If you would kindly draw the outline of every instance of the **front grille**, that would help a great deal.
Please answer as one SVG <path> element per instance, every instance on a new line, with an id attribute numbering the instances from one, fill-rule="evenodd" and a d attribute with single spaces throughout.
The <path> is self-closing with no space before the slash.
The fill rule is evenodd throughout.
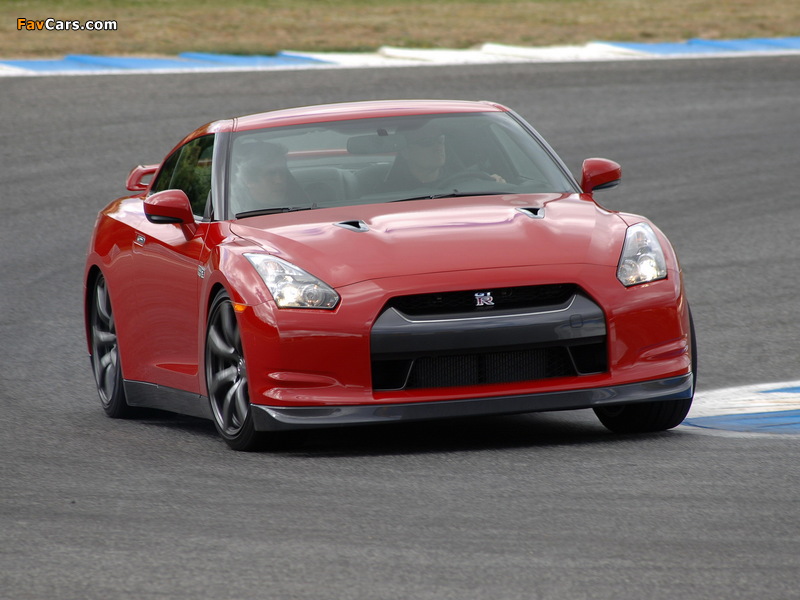
<path id="1" fill-rule="evenodd" d="M 565 304 L 575 293 L 577 287 L 573 284 L 553 284 L 547 285 L 495 288 L 402 296 L 392 298 L 388 305 L 408 316 L 475 313 L 484 310 L 515 309 L 528 309 Z M 492 306 L 480 305 L 475 294 L 490 294 L 492 302 Z"/>
<path id="2" fill-rule="evenodd" d="M 536 381 L 550 378 L 573 377 L 608 372 L 607 333 L 603 311 L 598 304 L 575 284 L 565 283 L 424 294 L 393 297 L 373 325 L 371 335 L 372 382 L 374 391 L 391 391 L 436 388 L 449 388 Z"/>

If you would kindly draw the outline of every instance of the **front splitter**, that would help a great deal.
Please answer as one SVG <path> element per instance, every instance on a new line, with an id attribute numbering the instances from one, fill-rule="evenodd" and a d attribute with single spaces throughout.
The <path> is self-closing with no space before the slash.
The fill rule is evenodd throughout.
<path id="1" fill-rule="evenodd" d="M 691 399 L 693 394 L 693 375 L 689 373 L 681 376 L 622 385 L 556 392 L 443 401 L 369 405 L 302 407 L 283 407 L 252 405 L 255 429 L 259 431 L 272 431 L 332 427 L 351 425 L 404 422 L 451 418 L 515 414 L 550 411 L 571 410 L 643 402 Z"/>

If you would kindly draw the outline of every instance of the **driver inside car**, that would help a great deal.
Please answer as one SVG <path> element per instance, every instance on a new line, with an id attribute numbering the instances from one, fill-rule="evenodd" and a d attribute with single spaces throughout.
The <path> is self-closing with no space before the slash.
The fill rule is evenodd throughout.
<path id="1" fill-rule="evenodd" d="M 436 187 L 454 175 L 465 171 L 464 167 L 448 160 L 446 148 L 446 135 L 436 123 L 429 122 L 419 127 L 406 129 L 398 129 L 399 149 L 396 159 L 384 183 L 385 190 L 415 189 L 425 186 Z M 505 183 L 504 179 L 499 175 L 494 174 L 490 177 L 498 182 Z"/>
<path id="2" fill-rule="evenodd" d="M 238 185 L 236 191 L 236 198 L 241 212 L 266 208 L 287 208 L 307 205 L 309 201 L 301 187 L 287 167 L 287 149 L 280 144 L 264 143 L 257 147 L 238 168 Z"/>

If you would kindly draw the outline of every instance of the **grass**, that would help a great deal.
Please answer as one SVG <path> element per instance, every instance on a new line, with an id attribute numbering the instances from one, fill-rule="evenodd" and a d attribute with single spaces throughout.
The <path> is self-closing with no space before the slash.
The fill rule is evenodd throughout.
<path id="1" fill-rule="evenodd" d="M 563 0 L 226 0 L 172 0 L 1 0 L 0 5 L 0 58 L 35 58 L 58 57 L 71 53 L 150 56 L 175 55 L 184 51 L 248 54 L 271 54 L 281 50 L 326 51 L 373 51 L 383 45 L 424 48 L 468 48 L 487 41 L 534 46 L 586 43 L 592 41 L 678 41 L 696 37 L 711 39 L 800 36 L 800 3 L 796 0 Z M 116 20 L 117 31 L 31 31 L 17 29 L 18 19 L 43 20 L 50 18 L 63 21 Z"/>

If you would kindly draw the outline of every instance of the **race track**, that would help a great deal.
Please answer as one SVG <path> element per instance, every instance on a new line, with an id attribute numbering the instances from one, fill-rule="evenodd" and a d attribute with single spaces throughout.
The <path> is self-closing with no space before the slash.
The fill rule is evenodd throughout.
<path id="1" fill-rule="evenodd" d="M 800 436 L 718 432 L 683 426 L 664 434 L 630 437 L 609 434 L 587 411 L 311 433 L 283 452 L 252 454 L 233 453 L 217 438 L 209 422 L 157 413 L 136 421 L 113 421 L 104 417 L 92 383 L 83 331 L 81 270 L 95 215 L 109 200 L 124 194 L 125 175 L 136 164 L 157 162 L 186 132 L 212 119 L 301 104 L 401 97 L 491 99 L 510 106 L 535 125 L 574 171 L 586 157 L 609 157 L 623 164 L 623 186 L 598 197 L 610 208 L 646 214 L 670 237 L 681 259 L 699 337 L 701 393 L 729 386 L 800 380 L 800 234 L 800 199 L 796 183 L 800 153 L 800 57 L 259 72 L 255 73 L 29 77 L 0 79 L 0 207 L 0 400 L 3 410 L 0 524 L 0 599 L 193 599 L 213 598 L 328 599 L 547 599 L 800 598 Z"/>

